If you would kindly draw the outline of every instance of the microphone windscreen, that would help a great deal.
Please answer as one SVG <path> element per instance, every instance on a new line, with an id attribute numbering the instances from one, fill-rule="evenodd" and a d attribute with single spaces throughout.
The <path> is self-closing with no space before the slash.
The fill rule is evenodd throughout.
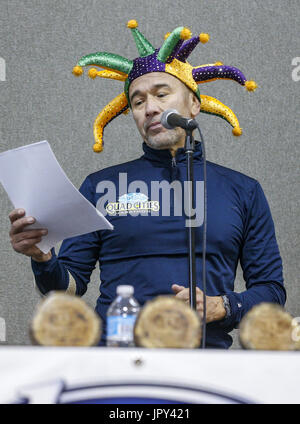
<path id="1" fill-rule="evenodd" d="M 178 111 L 174 109 L 169 109 L 165 111 L 164 111 L 161 117 L 161 124 L 167 129 L 173 129 L 174 127 L 170 124 L 168 122 L 168 116 L 169 116 L 174 113 L 178 115 Z"/>

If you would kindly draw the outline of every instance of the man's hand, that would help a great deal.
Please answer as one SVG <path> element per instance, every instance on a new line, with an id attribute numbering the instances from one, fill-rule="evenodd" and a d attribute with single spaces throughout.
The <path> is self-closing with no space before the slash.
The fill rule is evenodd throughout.
<path id="1" fill-rule="evenodd" d="M 206 296 L 206 319 L 207 323 L 220 320 L 224 318 L 226 314 L 226 311 L 224 307 L 222 297 L 220 296 Z M 173 283 L 172 289 L 175 294 L 177 298 L 182 300 L 189 304 L 189 289 L 179 285 Z M 203 315 L 203 292 L 196 286 L 196 305 L 197 311 L 201 318 Z"/>
<path id="2" fill-rule="evenodd" d="M 48 233 L 47 229 L 39 229 L 25 230 L 26 226 L 34 223 L 35 219 L 32 217 L 25 217 L 25 211 L 22 209 L 14 209 L 9 215 L 11 226 L 9 234 L 10 235 L 10 239 L 13 249 L 17 252 L 33 258 L 36 262 L 42 262 L 47 261 L 51 259 L 52 255 L 50 251 L 46 254 L 45 254 L 35 245 L 42 240 L 42 236 Z"/>

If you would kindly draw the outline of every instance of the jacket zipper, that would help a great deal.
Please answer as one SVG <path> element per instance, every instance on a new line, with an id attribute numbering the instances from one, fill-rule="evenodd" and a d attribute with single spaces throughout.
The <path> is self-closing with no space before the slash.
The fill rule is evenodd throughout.
<path id="1" fill-rule="evenodd" d="M 175 156 L 171 158 L 173 159 L 172 160 L 171 165 L 172 163 L 171 172 L 171 184 L 175 179 L 175 177 L 177 164 Z M 174 190 L 170 191 L 170 211 L 171 215 L 174 214 L 174 193 L 173 191 Z"/>

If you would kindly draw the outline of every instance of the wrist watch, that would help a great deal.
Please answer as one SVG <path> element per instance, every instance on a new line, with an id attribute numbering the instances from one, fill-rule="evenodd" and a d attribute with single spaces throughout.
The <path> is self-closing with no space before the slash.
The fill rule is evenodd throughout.
<path id="1" fill-rule="evenodd" d="M 227 295 L 222 295 L 221 298 L 222 296 L 223 303 L 226 313 L 225 317 L 223 318 L 226 319 L 231 316 L 231 308 L 229 300 Z"/>

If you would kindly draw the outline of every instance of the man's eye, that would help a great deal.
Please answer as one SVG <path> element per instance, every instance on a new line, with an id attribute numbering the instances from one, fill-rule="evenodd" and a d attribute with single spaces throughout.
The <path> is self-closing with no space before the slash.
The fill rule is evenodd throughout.
<path id="1" fill-rule="evenodd" d="M 138 106 L 142 104 L 142 100 L 138 100 L 133 104 L 136 106 Z"/>
<path id="2" fill-rule="evenodd" d="M 168 94 L 166 93 L 158 93 L 157 96 L 160 97 L 164 97 Z"/>

